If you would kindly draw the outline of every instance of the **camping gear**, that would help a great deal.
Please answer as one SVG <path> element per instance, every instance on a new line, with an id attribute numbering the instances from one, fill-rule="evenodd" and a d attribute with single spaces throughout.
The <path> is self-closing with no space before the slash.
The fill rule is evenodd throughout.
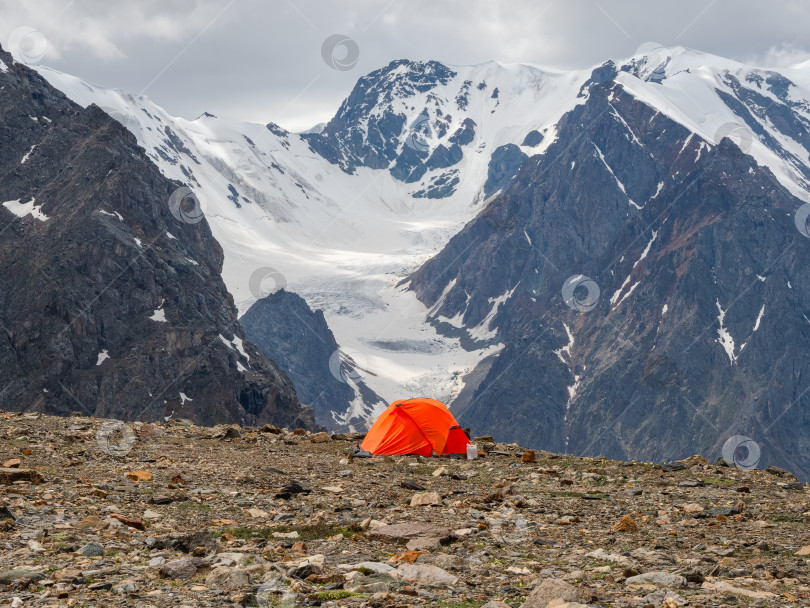
<path id="1" fill-rule="evenodd" d="M 445 405 L 437 400 L 424 398 L 394 401 L 375 421 L 361 444 L 361 448 L 376 455 L 396 455 L 411 454 L 425 456 L 455 454 L 465 454 L 469 440 L 461 427 Z"/>
<path id="2" fill-rule="evenodd" d="M 477 445 L 469 443 L 466 448 L 466 452 L 467 460 L 472 460 L 478 458 L 478 450 Z"/>

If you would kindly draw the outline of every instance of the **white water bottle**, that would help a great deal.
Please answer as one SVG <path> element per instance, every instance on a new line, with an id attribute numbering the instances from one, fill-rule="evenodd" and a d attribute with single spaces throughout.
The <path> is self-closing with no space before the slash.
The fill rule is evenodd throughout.
<path id="1" fill-rule="evenodd" d="M 471 443 L 467 445 L 466 450 L 467 460 L 473 460 L 478 458 L 478 450 L 476 445 Z"/>

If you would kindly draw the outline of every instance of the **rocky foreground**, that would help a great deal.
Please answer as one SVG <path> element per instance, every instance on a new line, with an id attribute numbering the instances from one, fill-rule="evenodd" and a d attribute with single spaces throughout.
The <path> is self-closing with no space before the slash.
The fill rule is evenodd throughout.
<path id="1" fill-rule="evenodd" d="M 785 470 L 741 470 L 695 458 L 664 465 L 561 456 L 478 439 L 482 457 L 474 461 L 412 457 L 351 458 L 349 453 L 361 436 L 314 434 L 263 427 L 199 427 L 182 420 L 129 426 L 87 417 L 58 418 L 31 414 L 0 413 L 0 606 L 186 606 L 340 606 L 468 608 L 618 606 L 810 606 L 810 491 Z"/>

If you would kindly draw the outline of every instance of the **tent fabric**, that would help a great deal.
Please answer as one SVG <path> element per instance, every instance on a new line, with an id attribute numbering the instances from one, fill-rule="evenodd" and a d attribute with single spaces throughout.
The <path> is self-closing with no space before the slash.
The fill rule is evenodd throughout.
<path id="1" fill-rule="evenodd" d="M 374 454 L 385 455 L 416 454 L 421 456 L 442 455 L 466 452 L 468 438 L 446 406 L 438 400 L 423 398 L 395 401 L 379 416 L 370 429 L 361 445 L 362 449 Z"/>

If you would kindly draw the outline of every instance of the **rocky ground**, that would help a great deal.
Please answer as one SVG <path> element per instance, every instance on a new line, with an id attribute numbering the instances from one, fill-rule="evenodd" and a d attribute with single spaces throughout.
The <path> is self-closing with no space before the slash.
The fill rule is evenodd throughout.
<path id="1" fill-rule="evenodd" d="M 561 456 L 477 439 L 483 457 L 473 461 L 411 457 L 352 458 L 348 455 L 360 436 L 295 433 L 275 428 L 197 427 L 184 420 L 127 426 L 88 417 L 57 418 L 31 414 L 0 413 L 0 606 L 186 606 L 432 606 L 463 608 L 626 606 L 675 608 L 682 606 L 810 606 L 810 491 L 785 470 L 741 470 L 695 458 L 664 465 Z"/>

